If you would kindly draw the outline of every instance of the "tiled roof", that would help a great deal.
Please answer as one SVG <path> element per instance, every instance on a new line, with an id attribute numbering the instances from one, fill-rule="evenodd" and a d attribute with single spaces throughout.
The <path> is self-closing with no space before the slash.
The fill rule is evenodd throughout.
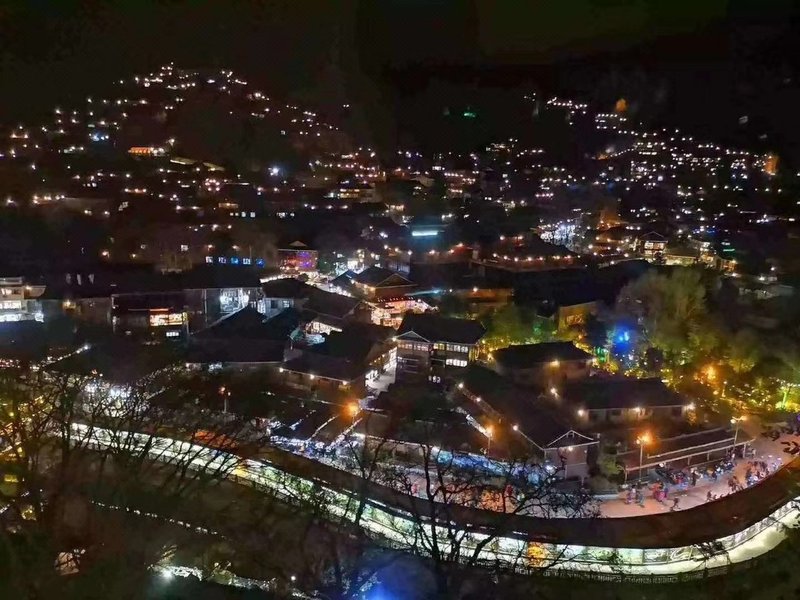
<path id="1" fill-rule="evenodd" d="M 548 363 L 555 361 L 590 360 L 592 356 L 588 353 L 578 348 L 570 342 L 546 342 L 548 343 L 518 345 L 512 346 L 495 351 L 494 356 L 497 362 L 508 368 L 522 368 L 539 363 Z"/>
<path id="2" fill-rule="evenodd" d="M 375 266 L 372 266 L 357 274 L 353 279 L 358 283 L 374 287 L 378 287 L 392 277 L 398 278 L 398 282 L 393 285 L 414 285 L 412 282 L 403 276 L 391 270 Z"/>
<path id="3" fill-rule="evenodd" d="M 307 298 L 315 288 L 295 278 L 281 278 L 269 281 L 262 284 L 262 289 L 266 298 Z"/>
<path id="4" fill-rule="evenodd" d="M 567 384 L 561 394 L 570 403 L 591 410 L 618 409 L 641 407 L 670 406 L 679 406 L 685 404 L 683 397 L 666 387 L 660 379 L 656 378 L 639 379 L 624 377 L 593 377 Z"/>
<path id="5" fill-rule="evenodd" d="M 413 332 L 424 339 L 433 342 L 446 342 L 466 344 L 475 344 L 485 335 L 485 329 L 481 323 L 475 320 L 453 318 L 427 313 L 406 313 L 398 330 L 398 336 Z"/>

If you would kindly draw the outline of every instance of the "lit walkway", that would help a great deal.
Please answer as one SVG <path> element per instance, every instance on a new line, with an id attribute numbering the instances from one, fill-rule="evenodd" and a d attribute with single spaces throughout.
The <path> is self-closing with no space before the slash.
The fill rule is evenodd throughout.
<path id="1" fill-rule="evenodd" d="M 656 502 L 649 485 L 645 498 L 644 507 L 634 504 L 625 504 L 626 492 L 620 493 L 617 499 L 602 501 L 600 508 L 603 517 L 627 517 L 666 512 L 670 510 L 675 497 L 681 498 L 677 509 L 682 510 L 698 506 L 707 502 L 709 490 L 718 499 L 731 493 L 727 481 L 735 474 L 741 483 L 745 483 L 745 474 L 751 461 L 760 460 L 779 467 L 791 460 L 792 456 L 784 452 L 783 442 L 792 441 L 800 443 L 800 436 L 784 434 L 774 441 L 761 435 L 763 429 L 759 419 L 753 418 L 743 427 L 754 439 L 752 445 L 755 449 L 756 454 L 753 458 L 739 459 L 733 472 L 723 474 L 716 482 L 707 477 L 699 478 L 696 487 L 690 486 L 686 489 L 680 489 L 676 486 L 670 486 L 668 497 L 663 503 Z"/>

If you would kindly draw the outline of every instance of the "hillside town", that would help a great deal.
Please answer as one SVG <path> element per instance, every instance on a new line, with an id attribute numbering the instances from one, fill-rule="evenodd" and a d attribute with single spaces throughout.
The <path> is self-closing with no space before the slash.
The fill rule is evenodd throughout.
<path id="1" fill-rule="evenodd" d="M 41 372 L 79 382 L 82 408 L 108 417 L 124 414 L 134 397 L 161 411 L 211 415 L 215 423 L 245 422 L 251 438 L 266 436 L 273 451 L 343 477 L 364 476 L 363 455 L 382 456 L 371 475 L 383 483 L 403 470 L 409 497 L 426 498 L 430 470 L 445 463 L 484 481 L 485 489 L 456 502 L 470 509 L 556 519 L 570 516 L 564 507 L 522 506 L 520 488 L 549 477 L 559 490 L 589 495 L 579 515 L 610 520 L 712 507 L 718 499 L 745 494 L 753 511 L 800 451 L 800 314 L 796 297 L 800 283 L 798 173 L 789 172 L 776 153 L 731 148 L 675 129 L 650 130 L 631 117 L 624 97 L 611 107 L 531 93 L 517 99 L 520 109 L 534 114 L 534 134 L 495 141 L 475 152 L 426 154 L 411 147 L 386 156 L 354 138 L 347 128 L 348 106 L 333 115 L 281 102 L 226 69 L 191 70 L 169 63 L 154 72 L 121 79 L 107 95 L 87 96 L 80 105 L 54 107 L 49 121 L 7 126 L 0 149 L 0 363 L 6 372 Z M 449 107 L 448 119 L 478 119 L 472 107 Z M 671 562 L 673 557 L 643 551 L 642 564 Z M 511 469 L 515 479 L 501 486 L 492 483 Z M 165 419 L 147 425 L 167 437 Z"/>

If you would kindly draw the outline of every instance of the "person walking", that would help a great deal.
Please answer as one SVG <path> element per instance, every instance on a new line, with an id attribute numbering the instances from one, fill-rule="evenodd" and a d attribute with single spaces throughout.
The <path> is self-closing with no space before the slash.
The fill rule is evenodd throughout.
<path id="1" fill-rule="evenodd" d="M 679 505 L 680 499 L 679 497 L 675 497 L 673 500 L 673 504 L 671 508 L 670 507 L 670 511 L 675 511 L 679 509 Z"/>
<path id="2" fill-rule="evenodd" d="M 645 506 L 644 501 L 645 503 L 645 499 L 644 494 L 641 488 L 637 488 L 636 493 L 636 499 L 637 503 L 640 507 L 644 507 Z"/>

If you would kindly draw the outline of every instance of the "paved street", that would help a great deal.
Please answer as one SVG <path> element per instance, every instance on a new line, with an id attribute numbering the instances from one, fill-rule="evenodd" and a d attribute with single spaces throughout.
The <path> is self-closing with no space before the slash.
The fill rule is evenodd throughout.
<path id="1" fill-rule="evenodd" d="M 753 458 L 739 459 L 733 472 L 724 474 L 715 483 L 711 478 L 704 477 L 698 480 L 697 485 L 684 490 L 671 485 L 668 498 L 661 503 L 655 500 L 650 485 L 645 496 L 644 507 L 635 504 L 626 504 L 624 492 L 620 494 L 618 499 L 603 501 L 600 507 L 603 517 L 628 517 L 670 511 L 675 496 L 680 498 L 678 509 L 682 510 L 694 507 L 706 502 L 709 490 L 718 497 L 723 497 L 731 492 L 727 482 L 735 474 L 743 484 L 750 461 L 761 460 L 771 464 L 783 465 L 793 457 L 785 452 L 783 442 L 792 441 L 800 443 L 800 436 L 782 434 L 776 441 L 762 436 L 763 426 L 757 418 L 751 417 L 741 426 L 754 440 L 753 445 L 756 453 Z"/>

